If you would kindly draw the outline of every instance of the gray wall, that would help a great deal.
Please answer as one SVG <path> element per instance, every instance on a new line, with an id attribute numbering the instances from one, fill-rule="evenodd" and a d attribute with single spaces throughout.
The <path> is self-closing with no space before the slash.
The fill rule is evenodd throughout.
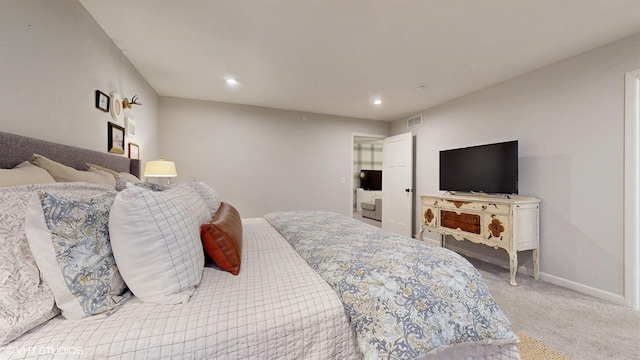
<path id="1" fill-rule="evenodd" d="M 632 36 L 424 111 L 423 125 L 412 129 L 417 136 L 417 157 L 416 162 L 417 194 L 438 193 L 439 150 L 511 140 L 519 140 L 519 194 L 541 198 L 540 270 L 544 279 L 621 303 L 624 294 L 623 233 L 624 78 L 625 72 L 640 69 L 640 34 Z M 479 245 L 453 242 L 452 246 L 457 246 L 506 264 L 506 253 L 502 250 L 493 250 Z M 407 131 L 405 119 L 392 123 L 391 135 Z M 526 254 L 519 259 L 530 269 L 530 255 Z"/>
<path id="2" fill-rule="evenodd" d="M 176 161 L 181 178 L 191 173 L 219 190 L 225 200 L 237 206 L 244 217 L 261 215 L 271 211 L 298 209 L 330 210 L 348 214 L 351 207 L 352 134 L 390 135 L 407 131 L 405 118 L 392 123 L 390 133 L 388 123 L 245 106 L 167 98 L 160 98 L 77 0 L 1 0 L 0 11 L 0 130 L 106 152 L 106 125 L 111 116 L 94 108 L 94 90 L 118 91 L 125 96 L 139 95 L 144 105 L 129 112 L 137 121 L 137 139 L 143 160 L 163 157 Z M 520 193 L 541 198 L 541 270 L 544 279 L 615 301 L 623 295 L 623 171 L 624 73 L 640 68 L 640 38 L 639 34 L 424 111 L 423 125 L 411 129 L 416 136 L 416 193 L 438 193 L 438 150 L 515 139 L 520 141 Z M 505 252 L 465 243 L 455 244 L 506 265 Z M 519 260 L 530 269 L 530 256 L 525 253 Z"/>
<path id="3" fill-rule="evenodd" d="M 160 103 L 160 119 L 162 155 L 165 159 L 175 161 L 180 180 L 192 175 L 215 188 L 225 201 L 236 207 L 243 217 L 256 217 L 275 211 L 303 209 L 332 211 L 351 216 L 352 141 L 354 132 L 375 135 L 388 135 L 389 123 L 384 122 L 281 110 L 249 106 L 161 97 Z"/>
<path id="4" fill-rule="evenodd" d="M 96 88 L 108 94 L 112 91 L 117 91 L 128 98 L 137 93 L 143 104 L 127 112 L 136 119 L 137 135 L 135 142 L 139 144 L 143 160 L 158 157 L 158 97 L 156 93 L 77 0 L 32 0 L 28 1 L 0 0 L 0 130 L 23 135 L 100 151 L 107 152 L 107 123 L 112 120 L 110 115 L 95 108 L 94 96 Z"/>

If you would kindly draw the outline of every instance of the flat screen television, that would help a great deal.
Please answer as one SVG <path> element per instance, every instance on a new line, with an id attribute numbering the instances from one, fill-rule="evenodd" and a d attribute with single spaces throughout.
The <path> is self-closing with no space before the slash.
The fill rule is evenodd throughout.
<path id="1" fill-rule="evenodd" d="M 445 191 L 477 192 L 503 194 L 518 194 L 518 141 L 506 142 L 440 151 L 440 190 Z"/>
<path id="2" fill-rule="evenodd" d="M 360 187 L 366 190 L 382 190 L 382 170 L 361 170 L 360 175 Z"/>

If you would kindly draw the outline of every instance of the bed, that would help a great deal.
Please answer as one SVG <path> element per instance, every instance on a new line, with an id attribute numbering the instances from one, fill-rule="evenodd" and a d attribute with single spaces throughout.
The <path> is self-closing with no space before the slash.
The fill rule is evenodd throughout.
<path id="1" fill-rule="evenodd" d="M 111 232 L 115 261 L 130 290 L 124 289 L 110 300 L 117 303 L 112 310 L 70 320 L 89 307 L 64 307 L 62 315 L 58 309 L 61 304 L 46 289 L 58 285 L 44 279 L 50 270 L 33 261 L 47 253 L 33 245 L 27 208 L 31 208 L 38 192 L 43 205 L 47 191 L 58 194 L 89 192 L 95 197 L 105 194 L 120 200 L 127 191 L 165 199 L 173 192 L 199 193 L 184 185 L 177 185 L 168 190 L 157 192 L 130 185 L 119 193 L 111 184 L 46 183 L 0 187 L 0 242 L 5 262 L 13 261 L 6 253 L 6 248 L 15 247 L 13 254 L 18 254 L 37 267 L 4 281 L 0 296 L 0 358 L 121 359 L 378 359 L 519 359 L 516 336 L 509 328 L 509 322 L 491 296 L 479 273 L 465 260 L 453 252 L 389 233 L 337 214 L 312 211 L 278 212 L 255 218 L 241 220 L 241 267 L 236 277 L 216 264 L 203 267 L 202 249 L 190 249 L 195 255 L 169 267 L 198 270 L 196 281 L 179 300 L 155 301 L 150 284 L 154 278 L 133 279 L 129 272 L 144 269 L 145 264 L 135 262 L 130 266 L 122 253 L 130 251 L 114 241 L 123 227 L 142 211 L 127 213 L 122 202 L 113 201 L 109 211 L 123 214 L 109 225 L 122 224 Z M 87 163 L 139 176 L 140 163 L 125 158 L 0 132 L 0 169 L 13 169 L 36 153 L 79 170 L 87 170 Z M 36 321 L 23 321 L 18 302 L 28 300 L 7 294 L 9 281 L 31 281 L 42 312 Z M 158 211 L 184 213 L 192 210 L 174 202 Z M 2 273 L 16 270 L 0 263 L 0 276 L 12 277 Z M 180 233 L 183 229 L 173 228 L 167 236 Z M 128 239 L 127 246 L 136 248 L 135 240 Z M 206 200 L 202 208 L 212 209 Z M 176 193 L 176 198 L 185 197 L 185 193 Z M 23 205 L 7 204 L 16 200 Z M 25 231 L 31 235 L 28 243 Z M 145 269 L 146 274 L 157 275 Z"/>

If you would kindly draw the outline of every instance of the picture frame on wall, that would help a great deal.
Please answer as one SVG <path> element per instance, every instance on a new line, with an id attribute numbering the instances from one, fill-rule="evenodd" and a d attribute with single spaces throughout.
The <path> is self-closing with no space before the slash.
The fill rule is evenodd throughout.
<path id="1" fill-rule="evenodd" d="M 128 146 L 128 157 L 131 159 L 140 159 L 139 145 L 133 143 L 129 143 Z"/>
<path id="2" fill-rule="evenodd" d="M 109 112 L 110 108 L 110 97 L 106 94 L 100 91 L 101 90 L 96 90 L 95 95 L 95 107 L 105 112 Z"/>
<path id="3" fill-rule="evenodd" d="M 116 154 L 124 154 L 125 145 L 125 132 L 124 127 L 118 125 L 110 122 L 108 124 L 108 152 Z"/>
<path id="4" fill-rule="evenodd" d="M 136 136 L 136 123 L 133 117 L 132 117 L 128 115 L 126 116 L 125 117 L 125 123 L 126 137 L 130 139 L 134 139 Z"/>

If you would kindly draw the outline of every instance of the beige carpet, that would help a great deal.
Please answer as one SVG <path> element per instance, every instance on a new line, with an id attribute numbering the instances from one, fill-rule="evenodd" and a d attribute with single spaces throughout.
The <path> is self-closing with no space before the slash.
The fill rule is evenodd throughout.
<path id="1" fill-rule="evenodd" d="M 522 360 L 571 360 L 571 359 L 561 354 L 539 341 L 520 332 L 516 334 L 520 338 L 520 342 L 517 346 Z"/>
<path id="2" fill-rule="evenodd" d="M 504 268 L 471 259 L 472 263 L 480 270 L 494 298 L 511 322 L 511 329 L 517 333 L 521 332 L 532 337 L 574 360 L 640 360 L 640 311 L 595 298 L 530 277 L 519 272 L 517 276 L 518 287 L 509 286 L 509 270 Z"/>

